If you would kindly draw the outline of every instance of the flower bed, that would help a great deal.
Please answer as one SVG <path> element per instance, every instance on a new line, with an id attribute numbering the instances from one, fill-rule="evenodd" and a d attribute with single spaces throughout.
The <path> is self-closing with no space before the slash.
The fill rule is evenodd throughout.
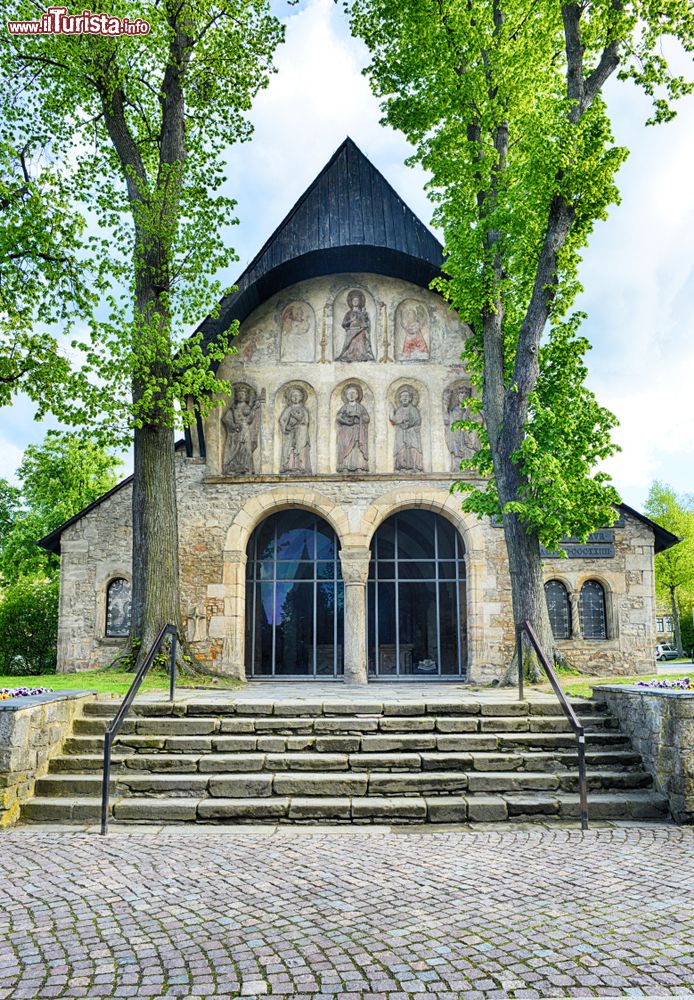
<path id="1" fill-rule="evenodd" d="M 50 689 L 45 687 L 29 687 L 24 686 L 15 688 L 0 688 L 0 701 L 6 700 L 19 697 L 28 697 L 36 695 L 41 695 L 50 693 Z"/>
<path id="2" fill-rule="evenodd" d="M 694 691 L 694 681 L 688 677 L 670 680 L 665 678 L 637 682 L 636 686 L 654 689 L 673 690 Z"/>

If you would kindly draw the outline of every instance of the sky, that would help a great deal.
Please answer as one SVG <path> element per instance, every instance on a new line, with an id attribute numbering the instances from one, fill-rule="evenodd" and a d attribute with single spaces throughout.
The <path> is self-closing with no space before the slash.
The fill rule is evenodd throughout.
<path id="1" fill-rule="evenodd" d="M 617 178 L 623 199 L 596 228 L 584 256 L 581 277 L 585 290 L 576 305 L 589 315 L 582 329 L 594 347 L 588 356 L 589 384 L 601 403 L 613 411 L 620 423 L 613 436 L 623 450 L 604 464 L 624 502 L 641 509 L 654 479 L 670 485 L 678 494 L 694 493 L 694 204 L 694 97 L 681 102 L 676 120 L 663 126 L 645 127 L 651 104 L 630 84 L 611 81 L 606 92 L 617 142 L 630 148 L 630 155 Z M 240 261 L 226 278 L 231 285 L 347 135 L 351 137 L 425 224 L 433 214 L 424 189 L 426 174 L 403 164 L 412 150 L 402 136 L 380 123 L 380 110 L 361 71 L 368 61 L 365 46 L 350 37 L 344 13 L 333 0 L 303 0 L 297 7 L 275 0 L 274 11 L 287 22 L 286 42 L 276 54 L 277 73 L 257 98 L 251 116 L 255 129 L 252 141 L 229 149 L 228 191 L 237 201 L 239 224 L 229 231 Z M 13 478 L 26 444 L 40 442 L 51 422 L 35 423 L 30 403 L 21 398 L 11 409 L 0 410 L 0 477 Z M 674 52 L 675 65 L 687 73 L 685 58 Z"/>

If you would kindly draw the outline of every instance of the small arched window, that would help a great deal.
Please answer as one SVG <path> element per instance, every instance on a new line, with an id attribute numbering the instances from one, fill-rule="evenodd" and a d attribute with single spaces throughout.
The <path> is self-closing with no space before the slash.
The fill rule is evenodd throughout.
<path id="1" fill-rule="evenodd" d="M 106 599 L 106 626 L 105 633 L 107 637 L 126 637 L 130 634 L 131 616 L 131 586 L 125 578 L 116 578 L 108 584 Z"/>
<path id="2" fill-rule="evenodd" d="M 553 635 L 555 639 L 569 639 L 571 634 L 571 613 L 568 592 L 563 583 L 557 580 L 550 580 L 545 585 L 545 593 L 549 617 Z"/>
<path id="3" fill-rule="evenodd" d="M 584 639 L 606 639 L 607 635 L 605 591 L 601 583 L 595 580 L 590 580 L 585 582 L 580 592 L 579 610 L 582 635 Z"/>

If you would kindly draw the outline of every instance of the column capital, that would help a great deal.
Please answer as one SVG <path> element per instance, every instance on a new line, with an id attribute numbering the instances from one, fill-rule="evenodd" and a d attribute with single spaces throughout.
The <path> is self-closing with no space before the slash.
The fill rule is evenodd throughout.
<path id="1" fill-rule="evenodd" d="M 361 547 L 345 548 L 340 549 L 340 559 L 343 579 L 346 584 L 358 584 L 365 585 L 368 578 L 370 559 L 370 549 Z"/>

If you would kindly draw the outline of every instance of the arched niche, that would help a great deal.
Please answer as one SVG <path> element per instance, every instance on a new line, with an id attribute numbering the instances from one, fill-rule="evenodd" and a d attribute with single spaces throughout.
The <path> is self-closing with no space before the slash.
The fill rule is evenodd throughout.
<path id="1" fill-rule="evenodd" d="M 374 396 L 369 386 L 360 379 L 346 379 L 334 387 L 330 403 L 330 471 L 346 475 L 380 471 L 377 466 L 376 442 L 377 428 Z"/>
<path id="2" fill-rule="evenodd" d="M 387 470 L 409 476 L 432 470 L 430 410 L 428 390 L 419 380 L 402 377 L 393 382 L 389 387 L 386 398 L 387 426 Z"/>
<path id="3" fill-rule="evenodd" d="M 354 282 L 341 288 L 335 296 L 332 306 L 332 325 L 333 357 L 334 361 L 349 364 L 368 362 L 373 362 L 377 359 L 378 343 L 378 315 L 376 303 L 373 295 L 363 284 Z"/>
<path id="4" fill-rule="evenodd" d="M 272 430 L 274 439 L 273 454 L 273 471 L 289 477 L 304 477 L 313 475 L 317 470 L 318 409 L 315 390 L 307 383 L 300 380 L 293 380 L 282 385 L 275 394 Z"/>

